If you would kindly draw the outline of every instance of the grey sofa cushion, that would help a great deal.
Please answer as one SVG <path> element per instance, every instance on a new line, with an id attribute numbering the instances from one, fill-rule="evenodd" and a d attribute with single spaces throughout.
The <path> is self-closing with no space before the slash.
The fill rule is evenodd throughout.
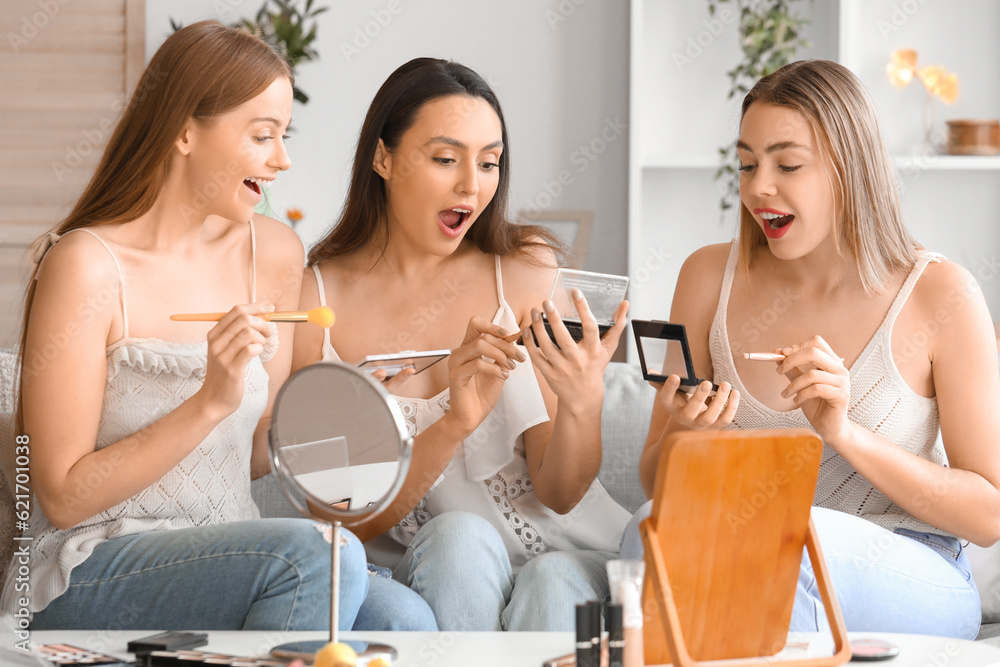
<path id="1" fill-rule="evenodd" d="M 643 379 L 638 365 L 614 362 L 607 367 L 604 379 L 605 393 L 602 417 L 602 436 L 603 456 L 599 479 L 610 495 L 632 514 L 646 501 L 639 479 L 638 466 L 649 425 L 655 390 Z"/>

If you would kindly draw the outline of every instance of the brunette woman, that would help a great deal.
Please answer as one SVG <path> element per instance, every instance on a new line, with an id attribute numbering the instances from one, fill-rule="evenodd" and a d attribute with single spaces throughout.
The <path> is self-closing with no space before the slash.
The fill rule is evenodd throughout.
<path id="1" fill-rule="evenodd" d="M 604 563 L 616 553 L 617 535 L 629 517 L 595 481 L 601 460 L 600 421 L 604 371 L 624 327 L 627 304 L 618 306 L 615 327 L 602 338 L 584 300 L 576 299 L 586 331 L 581 343 L 573 342 L 547 297 L 554 278 L 555 258 L 540 229 L 511 224 L 507 217 L 511 145 L 498 99 L 485 81 L 468 67 L 442 60 L 420 57 L 392 72 L 371 103 L 360 133 L 347 200 L 337 226 L 310 251 L 301 308 L 327 304 L 337 312 L 337 326 L 328 332 L 297 330 L 293 368 L 324 359 L 357 363 L 369 355 L 404 350 L 451 349 L 451 357 L 418 375 L 390 380 L 417 441 L 405 486 L 388 512 L 357 531 L 364 539 L 386 531 L 409 549 L 394 573 L 428 600 L 442 630 L 564 630 L 572 628 L 574 604 L 608 597 Z M 557 347 L 542 328 L 541 309 L 554 324 Z"/>

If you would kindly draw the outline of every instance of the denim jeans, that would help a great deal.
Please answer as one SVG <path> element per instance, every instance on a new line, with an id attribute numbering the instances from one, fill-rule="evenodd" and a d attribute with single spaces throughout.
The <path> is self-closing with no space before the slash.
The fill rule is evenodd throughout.
<path id="1" fill-rule="evenodd" d="M 357 631 L 438 631 L 434 614 L 426 601 L 415 591 L 389 577 L 369 574 L 369 586 L 368 593 L 358 612 L 353 628 Z"/>
<path id="2" fill-rule="evenodd" d="M 529 560 L 515 576 L 501 536 L 487 520 L 475 514 L 464 512 L 449 512 L 433 518 L 419 530 L 409 546 L 406 555 L 394 571 L 394 576 L 411 587 L 423 597 L 434 611 L 440 629 L 448 631 L 480 631 L 515 630 L 524 631 L 573 630 L 575 605 L 594 599 L 604 601 L 610 596 L 604 564 L 618 555 L 612 552 L 572 551 L 544 553 Z"/>
<path id="3" fill-rule="evenodd" d="M 981 605 L 978 591 L 972 579 L 970 565 L 959 541 L 953 538 L 901 529 L 892 532 L 859 517 L 829 509 L 813 507 L 811 514 L 827 566 L 848 631 L 924 634 L 972 639 L 977 635 L 981 619 Z M 789 631 L 830 631 L 808 555 L 804 552 Z M 637 525 L 651 512 L 651 500 L 639 508 L 622 536 L 621 558 L 642 558 L 643 548 Z"/>
<path id="4" fill-rule="evenodd" d="M 69 589 L 33 617 L 31 629 L 254 630 L 329 630 L 331 546 L 319 529 L 324 526 L 305 519 L 262 519 L 183 529 L 154 531 L 111 539 L 99 545 L 84 562 L 72 570 Z M 347 544 L 341 547 L 339 627 L 350 631 L 370 586 L 362 544 L 345 529 Z"/>

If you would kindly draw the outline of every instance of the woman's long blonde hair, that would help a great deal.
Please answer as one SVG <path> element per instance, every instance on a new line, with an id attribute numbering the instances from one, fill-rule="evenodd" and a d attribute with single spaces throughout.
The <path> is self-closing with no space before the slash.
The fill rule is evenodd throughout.
<path id="1" fill-rule="evenodd" d="M 904 226 L 897 189 L 896 170 L 884 142 L 873 103 L 858 78 L 842 65 L 827 60 L 807 60 L 792 63 L 763 78 L 748 92 L 743 101 L 741 122 L 751 104 L 760 103 L 791 109 L 803 116 L 812 127 L 822 152 L 831 165 L 835 203 L 835 240 L 840 251 L 845 248 L 856 260 L 862 286 L 867 294 L 880 293 L 891 275 L 912 269 L 919 246 Z M 756 254 L 767 246 L 766 238 L 747 208 L 740 204 L 740 259 L 746 269 L 751 270 Z"/>

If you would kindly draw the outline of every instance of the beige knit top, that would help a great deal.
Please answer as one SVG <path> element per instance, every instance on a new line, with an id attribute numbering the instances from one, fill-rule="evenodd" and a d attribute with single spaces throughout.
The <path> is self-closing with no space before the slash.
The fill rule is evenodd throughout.
<path id="1" fill-rule="evenodd" d="M 848 417 L 851 421 L 878 434 L 915 455 L 942 466 L 948 466 L 947 456 L 938 438 L 939 420 L 936 399 L 920 396 L 909 387 L 898 371 L 892 356 L 891 341 L 894 322 L 923 271 L 930 262 L 940 260 L 940 254 L 923 253 L 897 294 L 883 321 L 850 369 L 851 394 Z M 890 530 L 901 528 L 950 536 L 950 534 L 916 519 L 877 490 L 848 463 L 828 446 L 824 445 L 813 505 L 856 515 Z M 738 260 L 738 243 L 734 243 L 726 267 L 719 303 L 711 328 L 709 342 L 716 383 L 727 381 L 740 392 L 741 400 L 732 424 L 727 428 L 742 429 L 813 428 L 800 409 L 785 412 L 775 411 L 754 398 L 747 390 L 735 369 L 727 328 L 727 311 Z"/>
<path id="2" fill-rule="evenodd" d="M 251 361 L 247 371 L 245 394 L 240 407 L 216 426 L 206 439 L 157 482 L 123 502 L 63 531 L 52 527 L 35 501 L 28 531 L 30 550 L 29 610 L 33 613 L 41 610 L 68 589 L 72 569 L 86 560 L 96 547 L 110 539 L 149 531 L 193 527 L 260 517 L 250 493 L 250 461 L 253 434 L 268 399 L 268 376 L 261 363 L 271 358 L 278 348 L 274 324 L 263 353 Z M 90 230 L 81 229 L 97 238 L 114 259 L 119 271 L 119 293 L 123 314 L 123 337 L 107 348 L 107 378 L 95 449 L 100 449 L 140 431 L 178 407 L 202 387 L 207 365 L 207 342 L 189 344 L 129 336 L 124 276 L 117 258 L 104 241 Z M 16 598 L 26 594 L 14 592 L 14 575 L 9 573 L 0 603 L 0 609 L 12 610 Z M 251 302 L 256 301 L 255 266 L 249 292 Z M 253 225 L 250 221 L 251 246 L 255 255 Z M 80 487 L 76 493 L 85 494 L 88 489 Z"/>

